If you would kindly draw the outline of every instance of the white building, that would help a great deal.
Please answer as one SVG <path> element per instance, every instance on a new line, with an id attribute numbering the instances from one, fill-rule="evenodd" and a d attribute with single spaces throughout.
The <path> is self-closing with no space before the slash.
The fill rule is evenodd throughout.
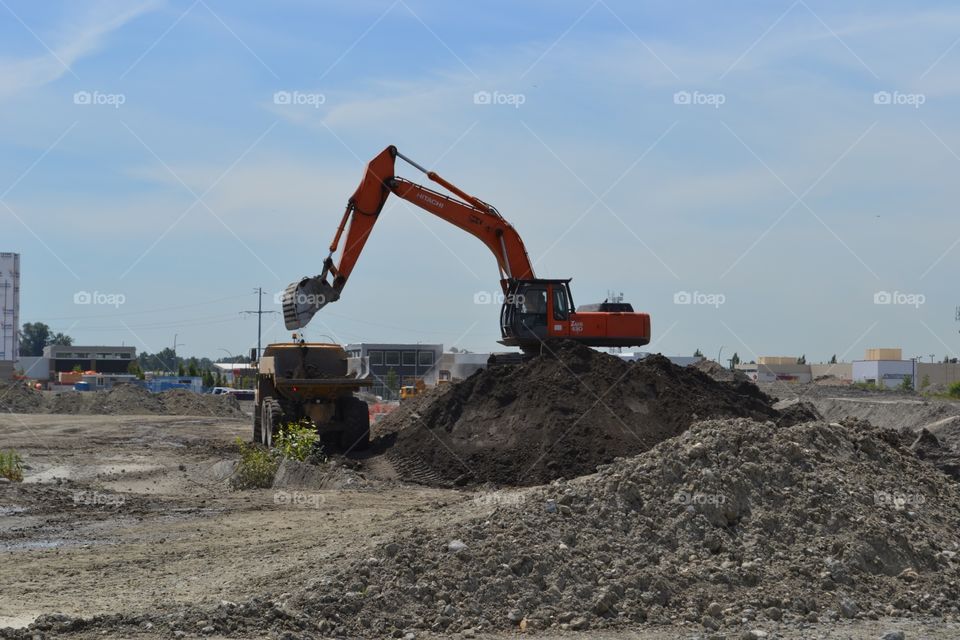
<path id="1" fill-rule="evenodd" d="M 19 342 L 18 338 L 19 318 L 20 260 L 20 255 L 16 253 L 2 252 L 0 256 L 0 362 L 6 362 L 9 369 L 19 357 Z"/>

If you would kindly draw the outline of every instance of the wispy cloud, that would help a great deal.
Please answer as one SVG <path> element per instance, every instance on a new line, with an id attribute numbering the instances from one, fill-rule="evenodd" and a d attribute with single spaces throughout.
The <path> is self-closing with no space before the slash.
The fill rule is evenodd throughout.
<path id="1" fill-rule="evenodd" d="M 0 13 L 6 13 L 10 20 L 20 25 L 36 39 L 43 49 L 42 53 L 33 56 L 0 58 L 0 99 L 14 96 L 22 92 L 54 82 L 66 74 L 81 77 L 73 67 L 78 61 L 100 50 L 104 41 L 110 34 L 141 15 L 157 9 L 162 5 L 161 0 L 149 0 L 135 5 L 100 2 L 95 4 L 78 19 L 46 28 L 31 25 L 17 13 L 16 9 L 4 2 Z"/>

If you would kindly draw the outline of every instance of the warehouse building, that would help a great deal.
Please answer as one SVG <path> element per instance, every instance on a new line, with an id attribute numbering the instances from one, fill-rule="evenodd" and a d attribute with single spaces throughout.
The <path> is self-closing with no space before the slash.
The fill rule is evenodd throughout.
<path id="1" fill-rule="evenodd" d="M 373 378 L 374 382 L 372 393 L 385 397 L 393 395 L 388 388 L 387 381 L 394 377 L 397 386 L 414 386 L 419 379 L 428 386 L 436 385 L 439 378 L 439 365 L 443 351 L 443 344 L 400 344 L 378 343 L 356 343 L 346 345 L 347 356 L 356 363 L 360 363 L 357 370 L 352 362 L 350 370 L 356 370 Z"/>
<path id="2" fill-rule="evenodd" d="M 903 360 L 901 348 L 875 348 L 867 349 L 864 360 L 854 360 L 853 365 L 853 381 L 857 383 L 863 383 L 883 386 L 887 388 L 895 388 L 901 386 L 906 379 L 914 389 L 917 385 L 918 363 L 914 360 Z"/>

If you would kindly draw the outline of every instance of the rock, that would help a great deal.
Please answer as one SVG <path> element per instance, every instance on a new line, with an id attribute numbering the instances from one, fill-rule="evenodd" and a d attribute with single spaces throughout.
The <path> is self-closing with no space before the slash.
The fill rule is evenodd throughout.
<path id="1" fill-rule="evenodd" d="M 589 627 L 589 624 L 585 617 L 576 617 L 571 620 L 569 624 L 569 628 L 576 631 L 580 631 L 585 630 Z"/>
<path id="2" fill-rule="evenodd" d="M 721 605 L 717 602 L 713 602 L 709 604 L 706 610 L 706 614 L 716 619 L 721 619 L 723 610 Z"/>
<path id="3" fill-rule="evenodd" d="M 703 627 L 710 630 L 715 631 L 719 630 L 721 625 L 716 619 L 708 615 L 702 617 L 701 623 Z"/>
<path id="4" fill-rule="evenodd" d="M 448 543 L 447 547 L 450 552 L 457 553 L 466 549 L 467 545 L 462 541 L 458 539 L 454 539 Z"/>
<path id="5" fill-rule="evenodd" d="M 764 610 L 764 614 L 770 619 L 776 621 L 781 620 L 782 616 L 782 611 L 777 607 L 769 607 Z"/>
<path id="6" fill-rule="evenodd" d="M 859 608 L 856 602 L 849 598 L 842 598 L 839 603 L 840 614 L 847 618 L 855 618 L 859 612 Z"/>
<path id="7" fill-rule="evenodd" d="M 881 640 L 905 640 L 905 632 L 898 630 L 893 630 L 885 632 L 881 637 Z"/>
<path id="8" fill-rule="evenodd" d="M 520 610 L 515 608 L 508 611 L 507 615 L 507 619 L 512 623 L 516 625 L 520 623 L 524 618 L 523 612 Z"/>
<path id="9" fill-rule="evenodd" d="M 765 631 L 756 629 L 743 632 L 740 637 L 741 640 L 763 640 L 768 637 L 768 633 Z"/>

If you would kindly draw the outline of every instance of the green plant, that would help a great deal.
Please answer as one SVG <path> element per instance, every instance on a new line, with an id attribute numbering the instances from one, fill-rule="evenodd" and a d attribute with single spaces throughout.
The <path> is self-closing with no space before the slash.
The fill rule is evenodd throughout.
<path id="1" fill-rule="evenodd" d="M 913 377 L 908 375 L 903 378 L 899 387 L 899 391 L 913 391 Z"/>
<path id="2" fill-rule="evenodd" d="M 289 423 L 281 427 L 274 439 L 274 448 L 277 454 L 284 458 L 300 461 L 305 461 L 312 451 L 319 437 L 313 424 L 309 419 L 304 418 L 296 422 Z"/>
<path id="3" fill-rule="evenodd" d="M 951 384 L 948 388 L 948 395 L 953 398 L 960 398 L 960 380 Z"/>
<path id="4" fill-rule="evenodd" d="M 926 375 L 926 374 L 922 377 L 921 382 L 921 389 L 925 389 L 930 386 L 930 380 L 929 375 Z"/>
<path id="5" fill-rule="evenodd" d="M 0 476 L 14 482 L 23 482 L 23 463 L 22 459 L 16 451 L 12 449 L 8 451 L 0 451 Z"/>
<path id="6" fill-rule="evenodd" d="M 267 488 L 271 486 L 278 466 L 278 460 L 266 449 L 246 443 L 239 436 L 236 440 L 240 454 L 240 460 L 231 481 L 232 486 L 237 489 L 260 488 Z"/>

